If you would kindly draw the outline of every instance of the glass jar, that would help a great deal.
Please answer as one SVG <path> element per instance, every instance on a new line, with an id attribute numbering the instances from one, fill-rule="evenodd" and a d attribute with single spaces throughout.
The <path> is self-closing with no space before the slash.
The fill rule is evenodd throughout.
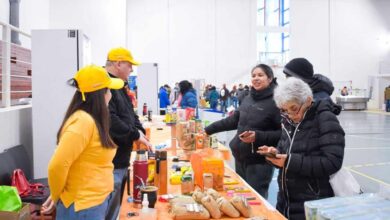
<path id="1" fill-rule="evenodd" d="M 184 195 L 191 195 L 194 189 L 194 185 L 192 176 L 190 175 L 184 175 L 181 180 L 181 193 Z"/>
<path id="2" fill-rule="evenodd" d="M 204 190 L 206 190 L 210 188 L 213 188 L 213 177 L 212 173 L 203 173 L 203 186 Z"/>

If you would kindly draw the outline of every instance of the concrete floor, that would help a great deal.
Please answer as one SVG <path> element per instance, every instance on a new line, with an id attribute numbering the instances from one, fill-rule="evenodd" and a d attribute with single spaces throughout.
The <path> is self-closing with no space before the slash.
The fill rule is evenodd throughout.
<path id="1" fill-rule="evenodd" d="M 351 169 L 352 173 L 362 187 L 365 192 L 378 192 L 380 189 L 380 185 L 390 187 L 390 114 L 384 113 L 361 111 L 343 111 L 338 118 L 346 134 L 346 145 L 343 166 Z M 278 189 L 276 177 L 279 172 L 275 171 L 273 180 L 270 187 L 269 196 L 269 200 L 272 205 L 276 205 L 276 194 Z"/>

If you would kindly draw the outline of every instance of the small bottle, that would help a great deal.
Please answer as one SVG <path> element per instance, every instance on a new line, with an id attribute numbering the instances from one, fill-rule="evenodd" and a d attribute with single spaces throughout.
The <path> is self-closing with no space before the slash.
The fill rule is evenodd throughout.
<path id="1" fill-rule="evenodd" d="M 145 220 L 149 219 L 150 217 L 150 210 L 148 206 L 149 204 L 148 198 L 148 194 L 144 193 L 146 194 L 143 194 L 142 207 L 140 214 L 140 219 Z"/>
<path id="2" fill-rule="evenodd" d="M 144 102 L 143 107 L 142 115 L 145 116 L 148 114 L 148 110 L 146 102 L 145 104 Z"/>

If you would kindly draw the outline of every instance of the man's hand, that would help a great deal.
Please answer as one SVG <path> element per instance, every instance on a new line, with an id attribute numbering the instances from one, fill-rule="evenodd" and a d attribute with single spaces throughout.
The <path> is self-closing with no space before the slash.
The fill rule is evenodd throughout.
<path id="1" fill-rule="evenodd" d="M 139 139 L 138 140 L 140 143 L 146 146 L 148 151 L 152 151 L 152 145 L 149 141 L 149 139 L 142 133 L 144 132 L 139 131 L 140 135 Z"/>

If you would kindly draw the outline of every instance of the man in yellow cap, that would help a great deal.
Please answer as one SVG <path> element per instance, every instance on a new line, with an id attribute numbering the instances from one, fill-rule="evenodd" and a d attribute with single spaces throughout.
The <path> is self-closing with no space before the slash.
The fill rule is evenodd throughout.
<path id="1" fill-rule="evenodd" d="M 113 140 L 118 147 L 116 154 L 113 160 L 114 168 L 114 190 L 110 199 L 105 220 L 116 220 L 119 212 L 126 181 L 128 177 L 128 171 L 130 156 L 132 149 L 133 141 L 137 140 L 149 147 L 152 147 L 145 135 L 145 131 L 133 109 L 134 107 L 131 100 L 126 91 L 127 81 L 130 74 L 133 70 L 133 65 L 139 65 L 139 62 L 135 61 L 130 51 L 124 48 L 120 47 L 109 50 L 106 65 L 106 69 L 109 73 L 111 77 L 116 77 L 121 79 L 126 83 L 125 87 L 120 90 L 111 90 L 112 96 L 109 106 L 111 121 L 110 134 Z"/>

